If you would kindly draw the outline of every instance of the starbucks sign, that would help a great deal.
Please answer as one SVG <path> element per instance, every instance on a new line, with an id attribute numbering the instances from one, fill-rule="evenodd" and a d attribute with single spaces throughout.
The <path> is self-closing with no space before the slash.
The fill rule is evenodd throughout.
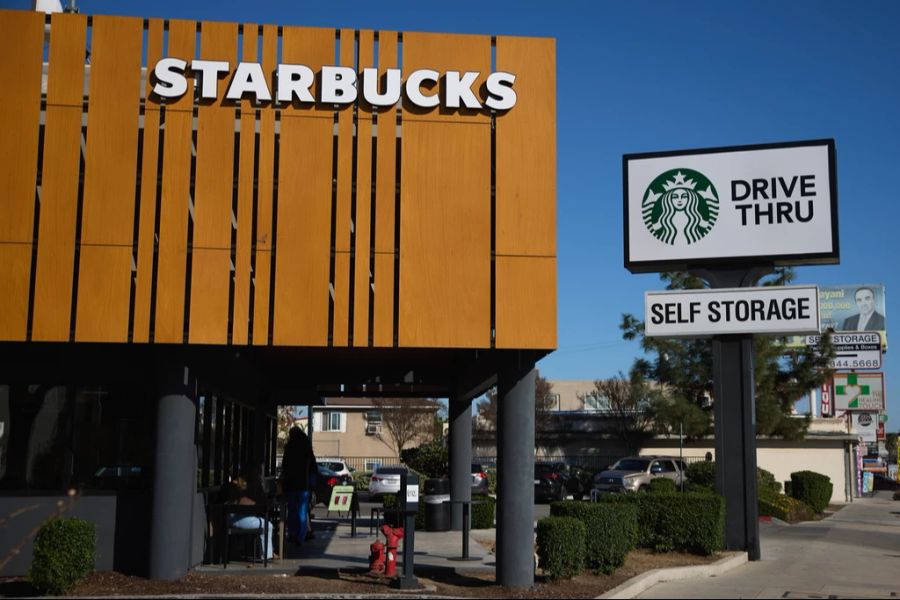
<path id="1" fill-rule="evenodd" d="M 624 156 L 625 249 L 626 267 L 633 272 L 660 271 L 713 266 L 751 264 L 797 265 L 802 264 L 834 264 L 839 262 L 834 140 L 817 141 L 629 155 Z"/>

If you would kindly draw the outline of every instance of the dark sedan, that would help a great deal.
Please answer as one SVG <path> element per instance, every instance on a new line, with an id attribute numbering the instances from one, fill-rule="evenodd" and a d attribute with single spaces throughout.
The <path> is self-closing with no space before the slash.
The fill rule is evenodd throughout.
<path id="1" fill-rule="evenodd" d="M 559 469 L 557 464 L 549 463 L 535 463 L 534 470 L 534 494 L 535 502 L 548 502 L 565 499 L 567 495 L 567 491 L 565 485 L 566 477 Z"/>

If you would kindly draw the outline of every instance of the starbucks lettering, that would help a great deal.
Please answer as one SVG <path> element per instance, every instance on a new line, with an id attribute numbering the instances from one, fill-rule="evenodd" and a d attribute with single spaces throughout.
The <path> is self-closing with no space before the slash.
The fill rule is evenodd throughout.
<path id="1" fill-rule="evenodd" d="M 624 155 L 625 267 L 634 272 L 696 268 L 748 262 L 777 265 L 832 264 L 839 262 L 839 246 L 837 234 L 836 183 L 834 176 L 835 151 L 832 139 L 808 142 Z"/>

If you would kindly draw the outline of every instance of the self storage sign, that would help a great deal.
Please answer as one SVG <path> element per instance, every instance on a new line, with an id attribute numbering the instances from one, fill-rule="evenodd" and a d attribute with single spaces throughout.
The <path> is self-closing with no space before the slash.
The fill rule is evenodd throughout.
<path id="1" fill-rule="evenodd" d="M 785 286 L 678 291 L 657 291 L 645 293 L 645 332 L 647 336 L 674 337 L 707 337 L 715 335 L 740 334 L 797 335 L 819 332 L 818 286 Z"/>
<path id="2" fill-rule="evenodd" d="M 633 272 L 664 271 L 724 263 L 794 265 L 805 264 L 835 264 L 839 262 L 834 140 L 820 140 L 777 144 L 623 155 L 625 230 L 625 266 Z"/>

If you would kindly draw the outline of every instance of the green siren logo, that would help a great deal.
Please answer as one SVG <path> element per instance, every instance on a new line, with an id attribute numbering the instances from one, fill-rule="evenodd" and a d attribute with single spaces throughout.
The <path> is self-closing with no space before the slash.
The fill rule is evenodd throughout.
<path id="1" fill-rule="evenodd" d="M 719 201 L 717 193 L 709 179 L 699 172 L 689 169 L 682 168 L 667 171 L 655 178 L 647 188 L 642 203 L 642 212 L 644 223 L 652 235 L 666 244 L 692 244 L 700 240 L 708 234 L 715 224 L 719 210 Z"/>

